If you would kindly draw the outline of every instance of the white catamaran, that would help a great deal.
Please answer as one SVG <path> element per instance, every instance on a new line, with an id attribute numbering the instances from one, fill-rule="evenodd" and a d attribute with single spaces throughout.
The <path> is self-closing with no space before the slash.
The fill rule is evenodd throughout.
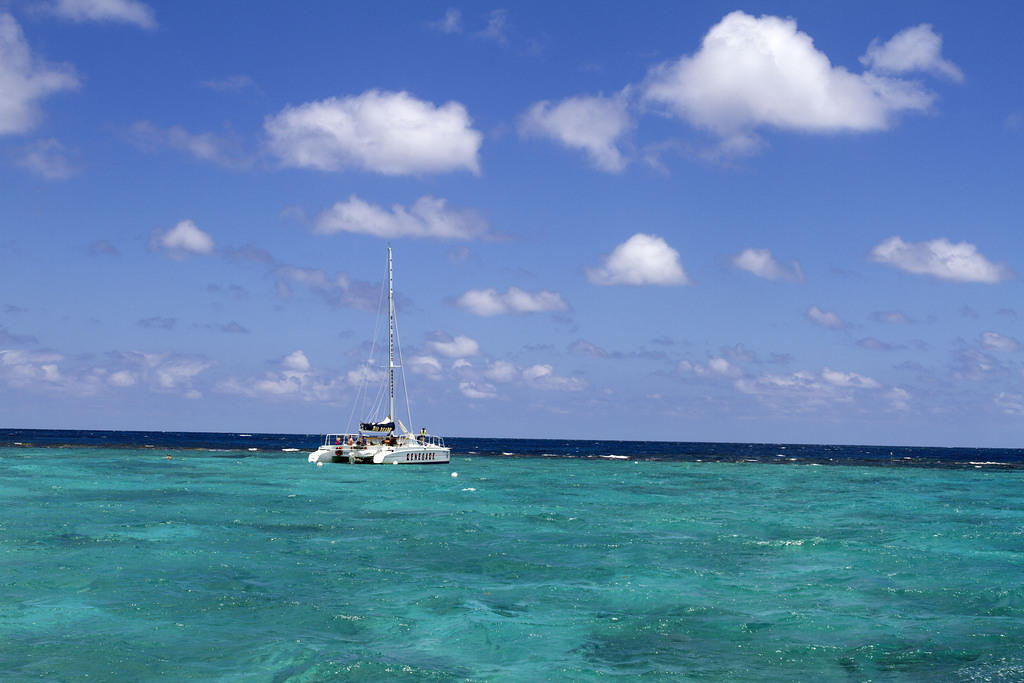
<path id="1" fill-rule="evenodd" d="M 441 464 L 450 462 L 450 448 L 446 447 L 441 437 L 428 434 L 424 428 L 415 436 L 395 415 L 395 362 L 396 330 L 391 246 L 387 248 L 388 266 L 388 370 L 387 374 L 388 412 L 386 417 L 378 421 L 360 423 L 358 432 L 327 434 L 317 450 L 309 454 L 308 460 L 312 463 L 390 464 Z"/>

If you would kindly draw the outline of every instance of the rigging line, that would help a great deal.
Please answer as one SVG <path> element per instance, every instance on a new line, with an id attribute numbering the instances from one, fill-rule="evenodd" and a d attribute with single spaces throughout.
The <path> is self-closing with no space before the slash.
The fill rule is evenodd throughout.
<path id="1" fill-rule="evenodd" d="M 367 382 L 370 382 L 369 372 L 374 371 L 374 379 L 377 383 L 377 391 L 372 403 L 367 405 L 368 411 L 367 419 L 376 419 L 380 416 L 380 412 L 384 410 L 383 405 L 387 392 L 387 381 L 378 381 L 381 379 L 377 375 L 377 368 L 368 366 L 367 369 Z"/>
<path id="2" fill-rule="evenodd" d="M 384 411 L 383 405 L 387 391 L 387 385 L 386 381 L 382 381 L 378 385 L 377 393 L 371 407 L 370 415 L 372 419 L 377 419 L 382 411 Z"/>
<path id="3" fill-rule="evenodd" d="M 346 432 L 351 432 L 356 411 L 361 402 L 366 403 L 368 399 L 367 389 L 369 385 L 369 371 L 372 366 L 373 356 L 375 352 L 380 325 L 380 319 L 384 290 L 382 285 L 378 299 L 378 303 L 375 326 L 368 357 L 366 365 L 361 369 L 359 381 L 355 395 L 353 399 L 349 417 L 346 426 Z M 379 400 L 375 403 L 379 404 Z"/>
<path id="4" fill-rule="evenodd" d="M 409 420 L 409 429 L 412 429 L 413 421 L 408 393 L 408 387 L 404 370 L 404 361 L 402 357 L 401 345 L 400 343 L 397 316 L 394 316 L 394 322 L 396 346 L 398 351 L 401 374 L 401 381 L 405 397 L 407 409 L 407 416 Z"/>
<path id="5" fill-rule="evenodd" d="M 381 313 L 383 305 L 384 293 L 387 287 L 387 281 L 386 278 L 382 284 L 378 301 L 378 305 L 374 330 L 371 346 L 367 363 L 372 364 L 374 354 L 381 325 Z"/>
<path id="6" fill-rule="evenodd" d="M 369 382 L 369 371 L 375 367 L 373 361 L 382 325 L 381 326 L 383 304 L 387 287 L 387 279 L 386 275 L 382 282 L 378 299 L 378 304 L 372 341 L 364 375 L 364 381 L 368 388 Z M 369 393 L 365 394 L 368 410 L 367 419 L 376 419 L 382 406 L 384 390 L 383 385 L 378 387 L 378 392 L 373 401 L 369 403 Z"/>
<path id="7" fill-rule="evenodd" d="M 360 367 L 357 389 L 352 402 L 352 406 L 348 423 L 346 428 L 351 434 L 351 429 L 354 423 L 355 412 L 359 406 L 370 407 L 368 389 L 370 385 L 372 368 L 369 363 Z"/>
<path id="8" fill-rule="evenodd" d="M 360 396 L 363 392 L 365 388 L 366 382 L 365 373 L 357 386 L 355 394 L 354 394 L 349 417 L 345 429 L 346 433 L 352 433 L 352 427 L 357 404 L 358 405 Z"/>

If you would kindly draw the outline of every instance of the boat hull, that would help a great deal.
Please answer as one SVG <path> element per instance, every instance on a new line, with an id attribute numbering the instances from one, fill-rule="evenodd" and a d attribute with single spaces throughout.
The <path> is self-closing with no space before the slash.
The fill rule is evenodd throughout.
<path id="1" fill-rule="evenodd" d="M 396 415 L 395 389 L 395 364 L 395 348 L 397 343 L 391 246 L 387 246 L 388 330 L 388 364 L 387 381 L 388 411 L 386 417 L 382 420 L 360 422 L 358 433 L 347 434 L 343 433 L 327 434 L 317 450 L 308 455 L 309 462 L 321 465 L 328 463 L 371 464 L 445 464 L 450 462 L 450 451 L 441 437 L 428 434 L 424 426 L 418 435 L 412 434 Z M 378 403 L 376 410 L 384 407 Z"/>
<path id="2" fill-rule="evenodd" d="M 382 445 L 363 448 L 345 446 L 323 447 L 309 454 L 308 460 L 312 463 L 375 464 L 446 464 L 450 462 L 450 449 L 446 447 L 432 446 L 391 446 Z"/>

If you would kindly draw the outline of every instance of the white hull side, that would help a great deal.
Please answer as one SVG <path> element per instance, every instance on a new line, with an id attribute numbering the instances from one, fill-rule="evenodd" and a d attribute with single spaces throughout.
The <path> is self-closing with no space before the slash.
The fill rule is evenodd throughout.
<path id="1" fill-rule="evenodd" d="M 335 455 L 335 448 L 328 448 L 322 447 L 309 454 L 308 461 L 311 463 L 328 463 L 332 462 Z M 343 457 L 347 458 L 347 454 Z"/>
<path id="2" fill-rule="evenodd" d="M 446 464 L 450 462 L 450 449 L 446 447 L 432 446 L 373 446 L 362 449 L 336 446 L 334 447 L 322 447 L 310 454 L 308 460 L 312 463 L 347 463 L 354 462 L 364 464 Z"/>

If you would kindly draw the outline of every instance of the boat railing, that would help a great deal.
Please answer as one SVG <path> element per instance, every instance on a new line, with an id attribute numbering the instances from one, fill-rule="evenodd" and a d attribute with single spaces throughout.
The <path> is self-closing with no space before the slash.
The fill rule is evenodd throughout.
<path id="1" fill-rule="evenodd" d="M 338 447 L 347 445 L 350 438 L 355 442 L 359 439 L 359 434 L 326 434 L 323 444 L 325 446 Z"/>
<path id="2" fill-rule="evenodd" d="M 357 448 L 387 443 L 391 437 L 384 435 L 377 435 L 369 436 L 360 433 L 350 434 L 338 434 L 326 434 L 323 443 L 323 447 L 336 448 L 348 447 L 350 438 L 353 447 Z M 440 436 L 420 434 L 412 437 L 419 445 L 430 446 L 441 448 L 445 447 L 444 439 Z"/>

